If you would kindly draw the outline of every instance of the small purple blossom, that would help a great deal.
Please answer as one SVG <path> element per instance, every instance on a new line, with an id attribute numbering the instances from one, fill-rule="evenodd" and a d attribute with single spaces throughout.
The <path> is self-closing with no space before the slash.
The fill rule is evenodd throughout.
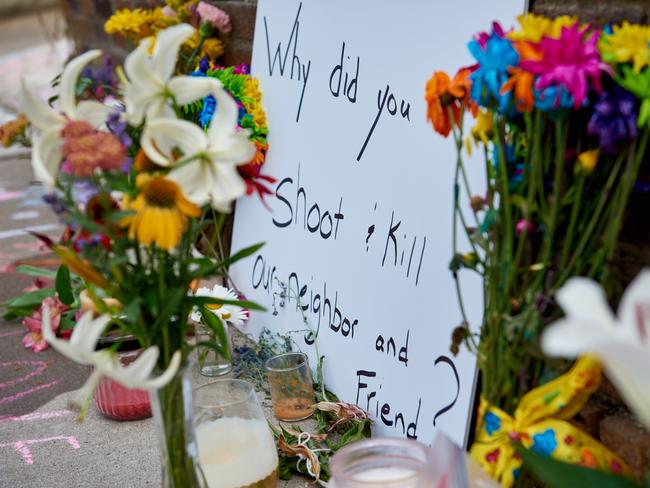
<path id="1" fill-rule="evenodd" d="M 587 128 L 589 134 L 599 137 L 599 144 L 602 151 L 611 154 L 616 153 L 619 143 L 636 138 L 638 132 L 637 123 L 639 106 L 636 97 L 616 84 L 612 90 L 607 90 L 601 94 L 594 105 L 594 109 Z"/>
<path id="2" fill-rule="evenodd" d="M 66 210 L 65 204 L 61 198 L 57 193 L 53 192 L 51 193 L 47 193 L 42 196 L 43 201 L 49 205 L 52 209 L 54 213 L 58 215 L 63 214 Z"/>
<path id="3" fill-rule="evenodd" d="M 121 116 L 124 109 L 119 108 L 109 114 L 107 121 L 107 126 L 112 133 L 117 136 L 123 146 L 128 147 L 132 144 L 132 140 L 127 131 L 127 121 L 122 120 Z"/>
<path id="4" fill-rule="evenodd" d="M 242 74 L 246 75 L 250 74 L 250 65 L 245 63 L 241 63 L 241 64 L 236 65 L 233 71 L 233 74 Z"/>
<path id="5" fill-rule="evenodd" d="M 72 188 L 72 197 L 75 203 L 81 207 L 85 207 L 89 200 L 93 197 L 99 193 L 96 187 L 90 181 L 80 180 L 74 182 Z"/>

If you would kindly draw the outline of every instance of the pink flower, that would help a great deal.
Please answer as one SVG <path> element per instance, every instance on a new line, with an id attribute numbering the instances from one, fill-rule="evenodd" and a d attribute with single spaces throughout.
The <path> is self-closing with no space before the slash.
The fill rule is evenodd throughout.
<path id="1" fill-rule="evenodd" d="M 168 5 L 167 5 L 163 7 L 162 11 L 162 15 L 165 16 L 173 18 L 177 18 L 178 16 L 176 12 L 173 8 Z"/>
<path id="2" fill-rule="evenodd" d="M 29 331 L 22 339 L 23 345 L 27 348 L 31 348 L 33 352 L 40 352 L 48 348 L 48 344 L 42 336 L 42 317 L 43 307 L 48 307 L 51 315 L 51 327 L 55 332 L 59 327 L 62 313 L 69 308 L 56 297 L 46 297 L 43 302 L 40 308 L 35 311 L 31 317 L 25 317 L 22 322 Z"/>
<path id="3" fill-rule="evenodd" d="M 534 225 L 532 221 L 523 219 L 517 222 L 516 227 L 516 232 L 517 236 L 519 236 L 525 232 L 529 235 L 533 232 L 534 228 Z"/>
<path id="4" fill-rule="evenodd" d="M 534 87 L 541 91 L 549 87 L 565 88 L 573 98 L 575 109 L 580 108 L 587 99 L 590 81 L 594 90 L 599 93 L 602 91 L 601 76 L 602 71 L 611 72 L 611 68 L 601 60 L 597 47 L 598 39 L 598 31 L 591 32 L 586 40 L 584 39 L 589 27 L 580 28 L 577 22 L 572 27 L 563 27 L 559 39 L 543 37 L 539 44 L 539 48 L 543 55 L 542 60 L 524 60 L 520 61 L 520 68 L 539 76 Z"/>
<path id="5" fill-rule="evenodd" d="M 197 12 L 202 20 L 210 24 L 221 32 L 226 33 L 230 32 L 231 28 L 229 15 L 222 10 L 208 3 L 201 1 L 197 7 Z"/>

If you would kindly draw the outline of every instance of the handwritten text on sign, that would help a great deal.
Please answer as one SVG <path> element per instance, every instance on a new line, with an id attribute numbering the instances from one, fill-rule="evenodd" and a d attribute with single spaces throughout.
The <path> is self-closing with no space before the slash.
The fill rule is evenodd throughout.
<path id="1" fill-rule="evenodd" d="M 456 2 L 407 0 L 399 3 L 377 0 L 329 0 L 260 0 L 258 7 L 252 72 L 260 79 L 270 129 L 268 158 L 263 171 L 277 178 L 273 195 L 267 199 L 271 212 L 253 197 L 238 203 L 233 241 L 233 250 L 262 241 L 267 243 L 260 253 L 235 266 L 231 276 L 247 297 L 278 313 L 254 314 L 245 330 L 257 333 L 265 326 L 277 332 L 300 331 L 293 336 L 315 366 L 315 340 L 324 359 L 327 384 L 346 401 L 355 402 L 372 414 L 379 434 L 412 437 L 430 443 L 437 429 L 444 429 L 456 442 L 464 443 L 473 396 L 475 359 L 464 352 L 454 358 L 449 352 L 451 332 L 461 322 L 449 269 L 454 145 L 435 135 L 425 119 L 424 85 L 434 69 L 454 70 L 472 62 L 464 47 L 473 33 L 489 26 L 493 18 L 512 19 L 522 9 L 519 1 L 482 2 L 462 0 Z M 477 324 L 481 315 L 480 283 L 463 279 L 471 318 Z M 469 179 L 480 180 L 479 165 Z"/>

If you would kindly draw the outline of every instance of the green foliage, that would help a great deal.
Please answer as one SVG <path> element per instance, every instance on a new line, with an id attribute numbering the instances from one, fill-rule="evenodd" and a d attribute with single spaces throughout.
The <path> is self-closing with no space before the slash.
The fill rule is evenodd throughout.
<path id="1" fill-rule="evenodd" d="M 72 289 L 71 279 L 69 270 L 65 265 L 60 266 L 56 275 L 55 286 L 56 291 L 58 294 L 59 300 L 64 304 L 69 306 L 74 303 L 75 299 Z"/>
<path id="2" fill-rule="evenodd" d="M 552 458 L 540 455 L 519 446 L 518 450 L 523 458 L 525 467 L 540 481 L 549 488 L 637 488 L 641 486 L 626 478 L 601 471 L 559 461 Z"/>

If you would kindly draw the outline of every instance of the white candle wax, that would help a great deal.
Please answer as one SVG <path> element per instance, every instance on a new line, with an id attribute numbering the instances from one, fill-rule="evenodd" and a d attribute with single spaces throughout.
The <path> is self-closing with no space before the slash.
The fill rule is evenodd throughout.
<path id="1" fill-rule="evenodd" d="M 267 424 L 265 420 L 234 418 L 223 418 L 200 424 L 196 430 L 196 436 L 199 453 L 199 462 L 210 488 L 236 488 L 259 482 L 271 476 L 278 467 L 278 460 L 275 446 Z"/>

